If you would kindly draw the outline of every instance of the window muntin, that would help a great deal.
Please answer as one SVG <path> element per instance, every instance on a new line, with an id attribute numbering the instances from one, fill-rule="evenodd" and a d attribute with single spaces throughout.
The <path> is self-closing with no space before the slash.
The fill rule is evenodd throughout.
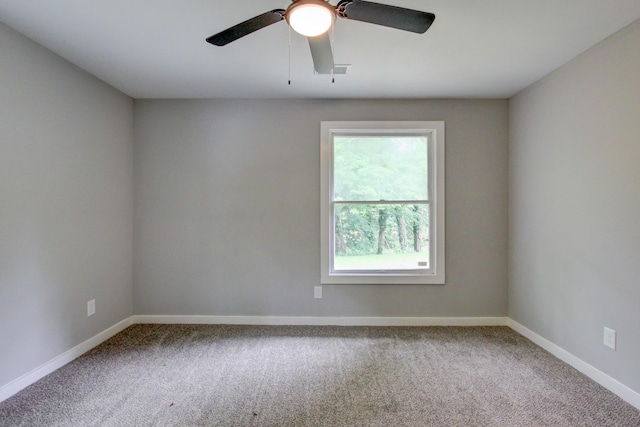
<path id="1" fill-rule="evenodd" d="M 444 283 L 444 122 L 322 122 L 321 174 L 322 178 L 322 283 Z"/>

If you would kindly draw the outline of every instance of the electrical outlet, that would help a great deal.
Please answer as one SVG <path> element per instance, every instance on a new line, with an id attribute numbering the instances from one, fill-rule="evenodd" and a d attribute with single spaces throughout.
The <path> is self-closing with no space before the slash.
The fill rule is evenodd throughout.
<path id="1" fill-rule="evenodd" d="M 322 286 L 315 286 L 314 289 L 314 298 L 317 299 L 322 299 Z"/>
<path id="2" fill-rule="evenodd" d="M 616 350 L 616 331 L 606 327 L 604 327 L 604 335 L 603 344 L 608 347 L 614 350 Z"/>
<path id="3" fill-rule="evenodd" d="M 95 299 L 93 299 L 87 302 L 87 315 L 88 317 L 94 315 L 96 311 L 95 303 Z"/>

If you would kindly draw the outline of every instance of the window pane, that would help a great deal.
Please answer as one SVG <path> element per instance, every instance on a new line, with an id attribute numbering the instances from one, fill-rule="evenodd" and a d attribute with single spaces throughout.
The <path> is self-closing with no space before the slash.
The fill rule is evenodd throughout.
<path id="1" fill-rule="evenodd" d="M 413 270 L 429 268 L 429 204 L 369 204 L 339 203 L 335 205 L 334 254 L 334 271 L 345 270 Z"/>
<path id="2" fill-rule="evenodd" d="M 354 201 L 407 200 L 428 200 L 428 181 L 427 136 L 401 136 L 334 136 L 334 168 L 333 172 L 334 200 Z"/>

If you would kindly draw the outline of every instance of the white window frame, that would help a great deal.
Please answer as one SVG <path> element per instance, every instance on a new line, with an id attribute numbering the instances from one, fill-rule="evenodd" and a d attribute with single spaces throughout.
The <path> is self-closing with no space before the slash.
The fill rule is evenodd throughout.
<path id="1" fill-rule="evenodd" d="M 445 175 L 444 171 L 445 159 L 445 121 L 369 121 L 345 122 L 323 121 L 321 127 L 321 284 L 445 284 Z M 427 134 L 429 138 L 429 179 L 432 201 L 430 211 L 430 249 L 433 266 L 428 273 L 412 271 L 407 273 L 366 271 L 353 273 L 331 271 L 333 236 L 334 231 L 333 226 L 334 219 L 332 202 L 333 186 L 333 137 L 342 133 L 356 133 L 377 135 L 388 133 Z"/>

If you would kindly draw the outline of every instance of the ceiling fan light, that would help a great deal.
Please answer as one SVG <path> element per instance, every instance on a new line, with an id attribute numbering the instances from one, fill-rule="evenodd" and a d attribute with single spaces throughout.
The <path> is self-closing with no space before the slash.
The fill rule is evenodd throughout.
<path id="1" fill-rule="evenodd" d="M 324 1 L 315 1 L 297 0 L 289 9 L 287 15 L 287 20 L 292 28 L 300 34 L 309 37 L 314 37 L 326 33 L 331 26 L 334 18 L 334 10 Z"/>

